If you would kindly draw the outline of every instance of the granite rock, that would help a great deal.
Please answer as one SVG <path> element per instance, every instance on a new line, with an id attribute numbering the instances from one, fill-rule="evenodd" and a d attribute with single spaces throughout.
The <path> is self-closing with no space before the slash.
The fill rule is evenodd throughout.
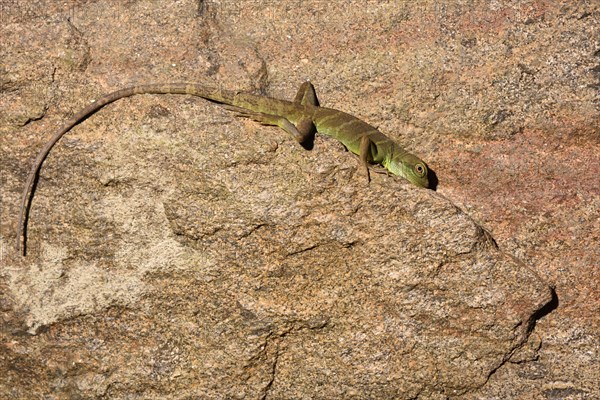
<path id="1" fill-rule="evenodd" d="M 498 398 L 597 398 L 599 309 L 598 294 L 599 163 L 597 7 L 587 2 L 348 2 L 175 2 L 169 5 L 141 1 L 113 4 L 101 2 L 18 4 L 1 8 L 0 133 L 2 179 L 0 303 L 1 307 L 0 393 L 9 398 Z M 312 151 L 304 150 L 282 131 L 237 118 L 221 108 L 200 99 L 174 95 L 138 95 L 106 107 L 64 136 L 43 165 L 30 216 L 27 258 L 21 258 L 12 251 L 21 189 L 35 154 L 54 129 L 95 97 L 135 83 L 193 80 L 290 99 L 305 78 L 313 80 L 322 104 L 349 112 L 377 126 L 429 162 L 440 180 L 436 191 L 419 189 L 399 179 L 376 174 L 368 185 L 355 158 L 333 139 L 317 137 Z"/>

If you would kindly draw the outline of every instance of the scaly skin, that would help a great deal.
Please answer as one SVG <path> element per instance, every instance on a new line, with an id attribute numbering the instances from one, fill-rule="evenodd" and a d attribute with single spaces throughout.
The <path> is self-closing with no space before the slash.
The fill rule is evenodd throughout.
<path id="1" fill-rule="evenodd" d="M 277 125 L 292 135 L 297 141 L 302 142 L 316 131 L 339 140 L 349 150 L 359 156 L 369 178 L 367 163 L 381 164 L 391 173 L 404 178 L 416 185 L 425 188 L 429 187 L 427 166 L 422 160 L 408 152 L 375 128 L 355 117 L 337 110 L 319 106 L 312 84 L 305 82 L 301 87 L 294 101 L 281 100 L 249 93 L 230 91 L 198 84 L 181 83 L 140 85 L 127 88 L 105 95 L 76 114 L 52 136 L 39 153 L 28 176 L 22 195 L 16 241 L 16 250 L 25 256 L 25 239 L 24 234 L 28 211 L 31 202 L 33 185 L 43 162 L 56 142 L 73 127 L 106 105 L 122 98 L 138 94 L 183 94 L 196 96 L 224 104 L 240 116 L 247 117 L 267 125 Z M 21 237 L 23 237 L 23 246 L 21 249 Z"/>

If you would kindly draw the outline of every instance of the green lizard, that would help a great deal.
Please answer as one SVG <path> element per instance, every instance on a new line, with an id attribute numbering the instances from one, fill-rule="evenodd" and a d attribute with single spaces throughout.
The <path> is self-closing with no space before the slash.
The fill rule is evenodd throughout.
<path id="1" fill-rule="evenodd" d="M 381 164 L 393 175 L 401 176 L 416 185 L 425 188 L 429 186 L 427 166 L 422 160 L 405 150 L 374 127 L 344 112 L 319 106 L 313 85 L 308 81 L 301 85 L 294 101 L 281 100 L 244 92 L 230 91 L 197 84 L 180 83 L 168 84 L 154 84 L 134 86 L 105 95 L 76 114 L 52 136 L 39 153 L 28 176 L 24 190 L 22 194 L 16 244 L 17 253 L 21 251 L 21 237 L 23 237 L 23 255 L 25 255 L 25 226 L 32 195 L 34 183 L 44 160 L 58 140 L 73 127 L 104 106 L 119 99 L 138 94 L 182 94 L 198 96 L 224 105 L 229 109 L 237 112 L 237 115 L 249 118 L 266 125 L 278 126 L 293 136 L 299 143 L 303 143 L 316 132 L 338 139 L 349 150 L 358 155 L 369 181 L 368 163 Z"/>

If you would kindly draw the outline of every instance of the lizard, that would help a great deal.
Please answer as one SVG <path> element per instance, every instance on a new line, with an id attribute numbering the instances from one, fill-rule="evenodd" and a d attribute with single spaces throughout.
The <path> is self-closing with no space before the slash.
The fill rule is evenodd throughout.
<path id="1" fill-rule="evenodd" d="M 278 126 L 300 143 L 304 143 L 317 132 L 338 140 L 350 151 L 358 156 L 367 176 L 367 181 L 370 181 L 369 164 L 380 164 L 390 173 L 404 178 L 417 186 L 425 188 L 429 186 L 427 165 L 421 159 L 405 150 L 401 146 L 367 123 L 345 112 L 320 106 L 313 85 L 306 80 L 301 86 L 293 101 L 282 100 L 241 91 L 234 91 L 193 83 L 146 84 L 132 86 L 106 94 L 71 117 L 50 139 L 43 147 L 37 156 L 28 175 L 22 195 L 17 230 L 16 251 L 25 257 L 25 230 L 35 182 L 43 163 L 53 146 L 72 128 L 106 105 L 126 97 L 141 94 L 179 94 L 197 96 L 223 105 L 238 116 L 252 119 L 264 125 Z M 21 248 L 21 237 L 24 243 Z"/>

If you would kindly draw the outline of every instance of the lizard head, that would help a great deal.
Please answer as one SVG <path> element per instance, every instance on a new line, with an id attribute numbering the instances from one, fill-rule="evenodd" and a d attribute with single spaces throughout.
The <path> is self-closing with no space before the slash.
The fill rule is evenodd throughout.
<path id="1" fill-rule="evenodd" d="M 398 154 L 392 157 L 388 163 L 387 168 L 392 174 L 403 177 L 414 184 L 421 187 L 428 188 L 429 186 L 428 174 L 429 174 L 427 166 L 421 159 L 409 153 L 403 152 L 403 154 Z"/>

